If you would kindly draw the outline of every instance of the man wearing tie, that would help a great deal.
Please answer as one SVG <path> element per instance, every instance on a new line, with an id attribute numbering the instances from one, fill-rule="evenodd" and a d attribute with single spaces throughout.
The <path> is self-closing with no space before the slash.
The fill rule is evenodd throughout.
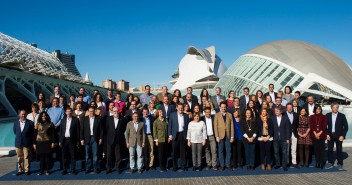
<path id="1" fill-rule="evenodd" d="M 170 114 L 169 122 L 168 127 L 168 133 L 169 135 L 168 142 L 172 142 L 172 147 L 173 167 L 173 171 L 177 171 L 178 167 L 178 158 L 177 154 L 181 155 L 180 156 L 182 168 L 181 170 L 186 171 L 187 171 L 186 164 L 186 141 L 188 125 L 190 120 L 189 119 L 188 115 L 186 115 L 183 111 L 183 105 L 178 103 L 177 108 L 177 112 L 174 112 Z"/>
<path id="2" fill-rule="evenodd" d="M 126 133 L 126 145 L 129 150 L 130 158 L 130 173 L 132 174 L 134 173 L 135 163 L 135 154 L 137 151 L 137 163 L 138 173 L 140 174 L 142 173 L 143 161 L 142 149 L 145 147 L 145 137 L 144 126 L 143 122 L 139 122 L 139 116 L 137 112 L 134 112 L 132 116 L 132 121 L 131 121 L 127 124 Z"/>
<path id="3" fill-rule="evenodd" d="M 74 117 L 72 117 L 72 108 L 68 107 L 65 112 L 66 116 L 63 118 L 62 123 L 60 128 L 59 143 L 60 147 L 62 147 L 62 158 L 63 168 L 62 175 L 68 174 L 67 173 L 68 165 L 68 161 L 70 161 L 70 164 L 71 174 L 75 175 L 77 174 L 76 169 L 76 164 L 75 157 L 76 149 L 79 144 L 79 126 L 80 126 L 78 118 Z"/>
<path id="4" fill-rule="evenodd" d="M 242 113 L 244 113 L 247 107 L 247 105 L 249 101 L 249 89 L 250 88 L 246 87 L 243 89 L 244 95 L 243 94 L 240 98 L 240 108 Z"/>
<path id="5" fill-rule="evenodd" d="M 286 116 L 282 116 L 282 113 L 280 108 L 276 107 L 275 110 L 275 114 L 276 115 L 271 118 L 274 124 L 274 153 L 276 164 L 274 168 L 279 170 L 281 159 L 280 161 L 280 156 L 279 152 L 281 146 L 282 154 L 282 166 L 285 172 L 286 171 L 288 170 L 287 163 L 288 165 L 288 156 L 287 154 L 288 150 L 287 150 L 291 135 L 291 125 L 289 120 Z"/>
<path id="6" fill-rule="evenodd" d="M 120 167 L 121 155 L 121 146 L 123 145 L 124 141 L 124 136 L 123 125 L 125 125 L 124 119 L 122 119 L 119 113 L 119 109 L 115 106 L 113 109 L 113 115 L 109 117 L 106 118 L 106 129 L 107 141 L 106 139 L 107 145 L 107 162 L 108 160 L 106 174 L 108 174 L 113 170 L 111 170 L 113 166 L 113 158 L 115 158 L 115 165 L 117 173 L 121 174 L 122 170 Z"/>
<path id="7" fill-rule="evenodd" d="M 16 175 L 17 176 L 18 176 L 24 173 L 27 175 L 30 175 L 30 163 L 29 156 L 30 149 L 33 144 L 34 124 L 33 122 L 27 119 L 26 118 L 26 111 L 24 110 L 19 110 L 19 120 L 15 122 L 13 127 L 13 131 L 15 135 L 15 144 L 17 157 L 18 167 L 18 171 Z"/>
<path id="8" fill-rule="evenodd" d="M 233 118 L 232 114 L 231 114 L 225 111 L 227 107 L 226 102 L 221 102 L 220 107 L 220 112 L 216 113 L 214 117 L 214 128 L 216 140 L 218 144 L 218 152 L 220 165 L 220 169 L 224 172 L 225 164 L 228 170 L 232 170 L 230 162 L 231 156 L 231 143 L 234 142 L 234 127 Z M 226 158 L 224 161 L 224 148 L 226 151 Z"/>
<path id="9" fill-rule="evenodd" d="M 344 139 L 345 139 L 348 129 L 348 125 L 347 120 L 345 115 L 339 112 L 338 113 L 339 106 L 340 105 L 336 103 L 332 103 L 331 106 L 332 112 L 326 114 L 328 121 L 328 133 L 327 137 L 328 145 L 328 163 L 326 167 L 326 169 L 328 169 L 332 168 L 335 160 L 333 158 L 333 149 L 336 142 L 337 160 L 337 164 L 338 170 L 343 170 L 343 165 L 342 144 Z"/>
<path id="10" fill-rule="evenodd" d="M 94 173 L 97 174 L 99 173 L 99 169 L 97 157 L 98 157 L 98 144 L 101 145 L 102 143 L 103 131 L 101 121 L 101 117 L 95 115 L 95 108 L 93 107 L 89 107 L 88 111 L 89 115 L 84 118 L 82 123 L 80 132 L 81 144 L 83 147 L 85 144 L 86 158 L 86 168 L 85 172 L 87 175 L 94 166 Z M 93 162 L 92 160 L 93 157 Z"/>
<path id="11" fill-rule="evenodd" d="M 221 102 L 226 100 L 226 97 L 223 95 L 221 95 L 221 88 L 219 87 L 218 86 L 215 90 L 215 95 L 213 96 L 211 96 L 211 102 L 214 106 L 214 110 L 217 112 L 221 111 L 220 110 L 220 104 Z"/>

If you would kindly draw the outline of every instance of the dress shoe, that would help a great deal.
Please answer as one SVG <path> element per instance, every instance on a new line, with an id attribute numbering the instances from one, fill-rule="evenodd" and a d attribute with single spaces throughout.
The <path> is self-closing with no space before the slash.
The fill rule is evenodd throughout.
<path id="1" fill-rule="evenodd" d="M 298 168 L 298 165 L 297 164 L 293 164 L 293 168 Z"/>
<path id="2" fill-rule="evenodd" d="M 189 168 L 185 167 L 181 169 L 184 171 L 188 171 L 188 169 Z"/>
<path id="3" fill-rule="evenodd" d="M 22 175 L 24 173 L 22 172 L 18 172 L 17 171 L 16 176 Z"/>
<path id="4" fill-rule="evenodd" d="M 267 168 L 269 171 L 272 170 L 272 166 L 269 164 L 268 163 Z"/>
<path id="5" fill-rule="evenodd" d="M 130 171 L 130 174 L 133 174 L 134 172 L 134 170 L 132 168 Z"/>
<path id="6" fill-rule="evenodd" d="M 196 171 L 196 167 L 194 167 L 193 166 L 192 171 Z"/>
<path id="7" fill-rule="evenodd" d="M 283 167 L 283 168 L 284 171 L 288 171 L 288 168 L 287 167 Z"/>
<path id="8" fill-rule="evenodd" d="M 112 170 L 111 169 L 107 169 L 106 171 L 106 175 L 107 174 L 111 173 Z"/>
<path id="9" fill-rule="evenodd" d="M 99 174 L 100 171 L 97 169 L 95 170 L 94 171 L 95 174 Z"/>
<path id="10" fill-rule="evenodd" d="M 71 173 L 73 175 L 77 175 L 77 171 L 76 170 L 72 170 Z"/>
<path id="11" fill-rule="evenodd" d="M 210 170 L 211 168 L 212 167 L 208 165 L 206 168 L 206 170 Z"/>
<path id="12" fill-rule="evenodd" d="M 232 171 L 232 168 L 229 166 L 225 168 L 228 169 L 226 170 Z"/>
<path id="13" fill-rule="evenodd" d="M 63 170 L 61 173 L 62 175 L 66 175 L 67 174 L 67 170 Z"/>
<path id="14" fill-rule="evenodd" d="M 215 165 L 213 168 L 214 171 L 217 171 L 218 169 L 217 165 L 216 167 Z"/>
<path id="15" fill-rule="evenodd" d="M 154 167 L 150 167 L 150 170 L 156 170 L 156 168 Z"/>
<path id="16" fill-rule="evenodd" d="M 273 168 L 278 169 L 281 167 L 277 165 Z"/>
<path id="17" fill-rule="evenodd" d="M 266 169 L 264 164 L 261 164 L 261 169 L 264 170 Z"/>
<path id="18" fill-rule="evenodd" d="M 25 175 L 28 176 L 32 173 L 29 172 L 25 172 Z"/>
<path id="19" fill-rule="evenodd" d="M 142 169 L 138 169 L 138 173 L 141 174 L 142 173 Z"/>
<path id="20" fill-rule="evenodd" d="M 223 167 L 220 167 L 220 170 L 223 171 L 225 170 L 225 167 L 221 166 Z"/>
<path id="21" fill-rule="evenodd" d="M 202 171 L 202 167 L 198 167 L 198 171 Z"/>
<path id="22" fill-rule="evenodd" d="M 90 170 L 85 170 L 85 174 L 91 173 L 90 172 Z"/>
<path id="23" fill-rule="evenodd" d="M 118 169 L 116 170 L 118 174 L 121 174 L 122 173 L 122 169 Z"/>
<path id="24" fill-rule="evenodd" d="M 173 168 L 173 171 L 176 172 L 177 172 L 177 168 Z"/>

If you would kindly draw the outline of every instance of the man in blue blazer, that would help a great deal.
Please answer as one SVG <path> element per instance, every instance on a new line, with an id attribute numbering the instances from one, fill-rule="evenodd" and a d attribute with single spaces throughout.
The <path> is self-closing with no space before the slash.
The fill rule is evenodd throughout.
<path id="1" fill-rule="evenodd" d="M 332 103 L 331 106 L 332 112 L 326 114 L 328 121 L 328 132 L 327 136 L 328 144 L 328 163 L 326 167 L 326 169 L 328 169 L 332 168 L 335 160 L 333 158 L 333 151 L 334 145 L 336 142 L 337 158 L 337 164 L 338 170 L 343 170 L 343 165 L 342 144 L 344 139 L 345 139 L 348 129 L 348 125 L 347 120 L 345 115 L 339 112 L 338 113 L 339 106 L 340 105 L 336 103 Z"/>
<path id="2" fill-rule="evenodd" d="M 288 152 L 287 148 L 290 141 L 291 135 L 291 125 L 290 121 L 287 116 L 283 116 L 280 108 L 276 107 L 275 110 L 275 114 L 276 115 L 271 118 L 274 124 L 274 153 L 276 164 L 274 168 L 276 169 L 280 168 L 280 158 L 279 151 L 281 146 L 282 154 L 282 164 L 284 171 L 288 171 L 287 163 L 288 165 L 288 157 L 287 152 Z"/>
<path id="3" fill-rule="evenodd" d="M 176 107 L 172 104 L 169 104 L 169 100 L 168 96 L 164 96 L 163 99 L 163 104 L 160 105 L 161 110 L 162 109 L 164 117 L 169 121 L 170 115 L 171 113 L 176 111 Z"/>
<path id="4" fill-rule="evenodd" d="M 178 167 L 177 159 L 178 159 L 176 155 L 179 153 L 181 159 L 182 169 L 182 170 L 187 171 L 186 164 L 186 140 L 188 125 L 190 120 L 189 119 L 188 115 L 183 112 L 183 105 L 178 103 L 177 108 L 177 112 L 172 112 L 170 115 L 168 126 L 168 133 L 169 135 L 168 142 L 172 142 L 172 147 L 173 167 L 173 171 L 177 171 Z"/>
<path id="5" fill-rule="evenodd" d="M 26 118 L 26 111 L 24 110 L 20 110 L 19 113 L 19 120 L 15 122 L 13 127 L 13 131 L 15 135 L 15 142 L 16 152 L 18 160 L 18 171 L 16 175 L 20 175 L 24 173 L 27 175 L 30 175 L 30 162 L 29 157 L 30 149 L 33 144 L 34 127 L 34 123 Z"/>

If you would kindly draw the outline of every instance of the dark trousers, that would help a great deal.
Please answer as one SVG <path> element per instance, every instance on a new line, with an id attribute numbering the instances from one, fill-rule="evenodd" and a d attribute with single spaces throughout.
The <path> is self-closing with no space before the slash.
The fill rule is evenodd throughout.
<path id="1" fill-rule="evenodd" d="M 232 143 L 232 158 L 233 164 L 235 168 L 238 166 L 242 166 L 243 164 L 243 159 L 242 152 L 243 148 L 242 144 L 243 146 L 242 140 L 237 140 L 236 138 L 235 142 Z"/>
<path id="2" fill-rule="evenodd" d="M 120 144 L 110 144 L 112 145 L 107 145 L 107 169 L 109 170 L 113 168 L 114 158 L 115 160 L 115 164 L 116 170 L 119 170 L 120 168 L 121 157 L 121 153 Z"/>
<path id="3" fill-rule="evenodd" d="M 288 162 L 288 157 L 287 153 L 288 151 L 287 149 L 288 145 L 286 141 L 276 140 L 278 141 L 274 141 L 274 153 L 276 164 L 276 166 L 280 166 L 280 161 L 281 163 L 280 156 L 279 150 L 280 152 L 280 148 L 281 146 L 282 158 L 282 166 L 285 167 L 287 166 Z"/>
<path id="4" fill-rule="evenodd" d="M 40 172 L 42 173 L 45 171 L 43 170 L 49 171 L 50 169 L 50 164 L 51 154 L 39 154 L 40 164 Z"/>
<path id="5" fill-rule="evenodd" d="M 312 138 L 312 139 L 314 150 L 316 161 L 317 164 L 324 164 L 324 158 L 323 160 L 324 152 L 324 148 L 325 150 L 324 146 L 325 140 L 321 139 L 317 140 L 319 139 Z"/>
<path id="6" fill-rule="evenodd" d="M 342 141 L 339 141 L 339 138 L 336 136 L 332 136 L 330 140 L 329 142 L 328 140 L 328 162 L 332 164 L 334 163 L 335 159 L 333 158 L 333 154 L 334 144 L 336 143 L 337 160 L 337 164 L 343 165 L 343 161 L 342 148 Z"/>
<path id="7" fill-rule="evenodd" d="M 59 161 L 60 163 L 60 169 L 64 168 L 63 167 L 62 158 L 62 149 L 59 145 L 58 142 L 55 143 L 55 149 L 54 147 L 53 153 L 55 153 L 55 157 L 56 156 L 54 160 L 52 161 L 52 166 L 55 164 L 53 164 L 55 161 Z M 55 141 L 60 141 L 59 140 L 60 130 L 61 125 L 60 125 L 55 128 Z"/>
<path id="8" fill-rule="evenodd" d="M 167 163 L 166 159 L 167 161 L 166 155 L 167 143 L 160 143 L 159 141 L 158 146 L 159 162 L 160 169 L 162 170 L 166 170 L 166 161 Z"/>
<path id="9" fill-rule="evenodd" d="M 181 161 L 182 168 L 185 168 L 186 166 L 186 156 L 185 151 L 186 147 L 185 142 L 186 142 L 184 137 L 183 132 L 179 132 L 178 134 L 177 132 L 176 138 L 174 138 L 172 142 L 173 156 L 173 169 L 176 170 L 177 170 L 178 166 L 178 156 L 180 157 Z"/>
<path id="10" fill-rule="evenodd" d="M 75 171 L 76 169 L 75 151 L 76 149 L 75 145 L 71 142 L 70 138 L 65 138 L 62 144 L 62 156 L 63 170 L 67 170 L 68 168 L 68 162 L 70 162 L 70 167 L 71 171 Z"/>
<path id="11" fill-rule="evenodd" d="M 250 143 L 248 142 L 244 142 L 244 146 L 245 150 L 246 161 L 247 165 L 252 166 L 254 166 L 255 152 L 255 148 L 256 144 L 254 142 Z"/>
<path id="12" fill-rule="evenodd" d="M 265 164 L 266 165 L 271 164 L 271 148 L 272 142 L 270 141 L 265 142 L 263 141 L 259 141 L 260 153 L 260 158 L 261 164 Z"/>

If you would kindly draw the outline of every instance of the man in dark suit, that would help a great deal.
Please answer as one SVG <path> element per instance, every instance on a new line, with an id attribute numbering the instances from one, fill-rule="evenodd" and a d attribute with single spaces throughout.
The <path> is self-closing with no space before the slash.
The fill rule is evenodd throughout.
<path id="1" fill-rule="evenodd" d="M 33 144 L 34 127 L 34 123 L 26 118 L 26 111 L 24 110 L 19 110 L 19 117 L 20 119 L 14 123 L 13 127 L 13 131 L 15 135 L 15 144 L 17 157 L 18 165 L 18 171 L 16 175 L 18 176 L 24 173 L 27 175 L 30 175 L 30 162 L 29 158 L 30 154 L 30 149 Z"/>
<path id="2" fill-rule="evenodd" d="M 314 98 L 312 95 L 309 95 L 307 98 L 307 102 L 303 105 L 304 106 L 300 108 L 304 108 L 307 112 L 307 113 L 309 116 L 314 114 L 314 108 L 316 105 Z"/>
<path id="3" fill-rule="evenodd" d="M 269 88 L 268 86 L 269 90 L 269 92 L 265 93 L 263 97 L 267 97 L 269 94 L 271 96 L 272 102 L 275 102 L 276 96 L 277 98 L 277 94 L 278 93 L 274 92 L 274 84 L 269 84 Z"/>
<path id="4" fill-rule="evenodd" d="M 244 96 L 243 94 L 240 98 L 240 109 L 242 113 L 245 113 L 246 108 L 247 110 L 247 105 L 250 99 L 249 96 L 249 88 L 247 87 L 246 86 L 243 90 Z"/>
<path id="5" fill-rule="evenodd" d="M 326 114 L 328 121 L 328 132 L 327 136 L 328 146 L 328 163 L 326 167 L 326 169 L 328 169 L 332 168 L 335 160 L 333 158 L 333 151 L 334 145 L 336 142 L 337 160 L 337 164 L 338 170 L 343 170 L 343 164 L 342 145 L 343 141 L 346 137 L 346 136 L 348 129 L 348 125 L 347 120 L 345 115 L 339 112 L 338 113 L 339 106 L 340 105 L 336 103 L 332 103 L 331 106 L 332 112 Z"/>
<path id="6" fill-rule="evenodd" d="M 85 145 L 86 157 L 86 167 L 85 172 L 86 174 L 90 172 L 94 165 L 94 173 L 97 174 L 99 173 L 98 156 L 98 145 L 102 145 L 103 131 L 101 121 L 101 117 L 95 115 L 95 108 L 93 107 L 89 107 L 88 111 L 89 115 L 84 118 L 83 121 L 81 125 L 80 135 L 81 141 L 81 145 Z M 93 162 L 92 160 L 93 157 Z"/>
<path id="7" fill-rule="evenodd" d="M 211 96 L 211 102 L 214 106 L 214 110 L 217 112 L 221 111 L 220 110 L 220 104 L 221 102 L 226 100 L 226 97 L 223 95 L 221 95 L 221 88 L 219 87 L 218 86 L 215 90 L 215 95 L 213 96 Z"/>
<path id="8" fill-rule="evenodd" d="M 280 156 L 279 152 L 281 146 L 282 154 L 282 164 L 284 171 L 287 171 L 288 169 L 287 165 L 288 161 L 287 148 L 290 141 L 291 133 L 291 126 L 290 121 L 286 116 L 282 116 L 282 113 L 280 108 L 275 108 L 275 114 L 276 115 L 271 118 L 273 122 L 274 126 L 274 153 L 276 164 L 274 168 L 276 169 L 280 168 Z"/>
<path id="9" fill-rule="evenodd" d="M 145 136 L 146 136 L 145 140 L 146 140 L 144 149 L 143 150 L 144 165 L 147 171 L 150 169 L 151 169 L 155 170 L 154 165 L 154 146 L 153 131 L 153 127 L 154 117 L 151 115 L 149 115 L 149 111 L 148 108 L 143 108 L 142 111 L 142 115 L 141 122 L 143 122 L 144 126 Z"/>
<path id="10" fill-rule="evenodd" d="M 182 168 L 183 171 L 187 171 L 186 164 L 186 141 L 188 125 L 190 120 L 189 119 L 188 115 L 183 112 L 183 105 L 178 103 L 177 108 L 177 112 L 174 112 L 170 114 L 170 116 L 168 126 L 168 136 L 169 134 L 168 142 L 172 142 L 172 147 L 173 167 L 173 171 L 177 171 L 178 167 L 178 160 L 177 154 L 181 155 L 180 156 Z"/>
<path id="11" fill-rule="evenodd" d="M 136 101 L 132 100 L 134 101 L 131 101 L 130 109 L 126 111 L 126 113 L 125 118 L 127 122 L 131 121 L 132 119 L 132 115 L 135 113 L 137 113 L 139 118 L 143 115 L 142 114 L 141 110 L 136 108 Z"/>
<path id="12" fill-rule="evenodd" d="M 192 94 L 193 91 L 193 88 L 191 87 L 187 87 L 187 93 L 186 95 L 183 96 L 183 102 L 187 102 L 187 96 L 186 98 L 187 94 L 189 94 L 191 94 L 191 98 L 192 102 L 200 103 L 198 101 L 198 97 L 197 96 Z"/>
<path id="13" fill-rule="evenodd" d="M 106 174 L 110 173 L 113 166 L 113 158 L 115 158 L 115 164 L 116 170 L 119 174 L 123 171 L 120 167 L 121 155 L 121 148 L 124 144 L 124 130 L 123 130 L 125 123 L 126 125 L 125 121 L 121 116 L 120 118 L 119 112 L 117 107 L 113 107 L 113 116 L 110 116 L 106 118 L 106 135 L 107 141 L 106 139 L 107 147 L 107 162 L 108 160 Z"/>
<path id="14" fill-rule="evenodd" d="M 276 107 L 277 108 L 281 109 L 281 112 L 284 113 L 286 112 L 286 107 L 282 105 L 282 98 L 280 97 L 276 97 L 275 102 L 274 100 L 274 104 L 272 108 L 273 113 Z"/>
<path id="15" fill-rule="evenodd" d="M 163 115 L 165 116 L 166 120 L 169 120 L 170 116 L 171 113 L 176 111 L 176 109 L 174 105 L 173 104 L 169 104 L 169 100 L 168 96 L 164 96 L 163 102 L 164 103 L 160 105 L 161 110 L 163 111 Z"/>
<path id="16" fill-rule="evenodd" d="M 291 127 L 291 143 L 290 141 L 291 146 L 291 150 L 292 164 L 294 168 L 297 168 L 297 146 L 298 130 L 297 132 L 299 118 L 298 114 L 293 111 L 293 107 L 292 103 L 287 103 L 286 106 L 286 112 L 284 112 L 283 116 L 285 116 L 289 119 Z"/>
<path id="17" fill-rule="evenodd" d="M 60 86 L 55 86 L 54 88 L 54 92 L 52 96 L 51 95 L 49 99 L 50 101 L 50 106 L 51 108 L 52 101 L 54 98 L 58 98 L 58 99 L 62 96 L 64 95 L 60 93 L 61 89 L 60 91 Z"/>
<path id="18" fill-rule="evenodd" d="M 193 113 L 195 105 L 198 105 L 198 101 L 196 101 L 192 98 L 192 94 L 188 93 L 185 97 L 184 103 L 186 104 L 186 102 L 189 106 L 192 113 Z"/>
<path id="19" fill-rule="evenodd" d="M 61 148 L 62 146 L 62 158 L 63 168 L 62 175 L 68 174 L 67 173 L 68 165 L 68 161 L 70 161 L 70 166 L 71 172 L 74 176 L 75 175 L 77 174 L 76 169 L 76 163 L 75 159 L 76 153 L 76 148 L 79 144 L 79 126 L 80 126 L 78 118 L 74 117 L 72 117 L 72 108 L 68 107 L 65 112 L 66 116 L 63 118 L 60 129 L 59 136 L 59 144 Z"/>
<path id="20" fill-rule="evenodd" d="M 200 119 L 205 122 L 207 133 L 207 138 L 205 148 L 206 161 L 207 165 L 207 169 L 210 169 L 212 166 L 214 170 L 217 170 L 217 152 L 216 148 L 217 146 L 215 137 L 214 126 L 214 117 L 215 116 L 211 115 L 211 109 L 210 107 L 206 107 L 204 111 L 205 115 Z"/>

